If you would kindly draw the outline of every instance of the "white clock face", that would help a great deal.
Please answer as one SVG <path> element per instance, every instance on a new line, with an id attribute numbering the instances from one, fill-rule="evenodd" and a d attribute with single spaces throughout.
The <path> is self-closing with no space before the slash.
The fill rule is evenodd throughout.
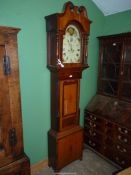
<path id="1" fill-rule="evenodd" d="M 66 28 L 65 35 L 63 37 L 63 63 L 80 63 L 80 55 L 81 57 L 80 53 L 81 55 L 80 49 L 81 51 L 81 44 L 80 35 L 79 31 L 75 25 L 70 25 Z"/>

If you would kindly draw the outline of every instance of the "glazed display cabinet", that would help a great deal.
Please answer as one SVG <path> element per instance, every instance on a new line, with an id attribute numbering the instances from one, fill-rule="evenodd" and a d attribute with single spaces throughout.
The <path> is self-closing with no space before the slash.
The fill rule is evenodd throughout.
<path id="1" fill-rule="evenodd" d="M 98 86 L 97 94 L 93 98 L 87 106 L 85 110 L 84 123 L 84 142 L 89 145 L 92 149 L 112 162 L 121 167 L 124 168 L 131 166 L 131 33 L 122 34 L 107 36 L 98 37 L 99 41 L 100 51 L 99 63 Z"/>

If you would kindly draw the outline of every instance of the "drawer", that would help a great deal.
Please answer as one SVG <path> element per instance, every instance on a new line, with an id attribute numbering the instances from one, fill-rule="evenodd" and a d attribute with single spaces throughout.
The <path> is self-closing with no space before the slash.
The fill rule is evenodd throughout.
<path id="1" fill-rule="evenodd" d="M 65 72 L 60 72 L 59 74 L 59 78 L 62 79 L 80 79 L 81 77 L 81 72 L 77 71 L 79 72 L 73 72 L 67 71 Z"/>
<path id="2" fill-rule="evenodd" d="M 97 132 L 89 130 L 89 132 L 84 133 L 84 138 L 89 140 L 90 139 L 96 142 L 101 144 L 104 143 L 104 137 L 100 134 Z"/>
<path id="3" fill-rule="evenodd" d="M 85 119 L 90 120 L 98 120 L 99 118 L 92 114 L 85 112 L 85 116 L 84 114 L 85 118 Z"/>
<path id="4" fill-rule="evenodd" d="M 131 130 L 128 129 L 120 126 L 118 125 L 116 125 L 115 128 L 115 139 L 116 141 L 122 143 L 120 144 L 129 145 L 130 147 L 131 143 Z"/>
<path id="5" fill-rule="evenodd" d="M 123 168 L 127 168 L 127 167 L 131 166 L 131 159 L 128 155 L 128 157 L 120 154 L 116 152 L 113 156 L 112 160 Z"/>
<path id="6" fill-rule="evenodd" d="M 91 147 L 97 151 L 103 154 L 103 148 L 101 144 L 96 142 L 90 138 L 86 140 L 86 143 Z"/>
<path id="7" fill-rule="evenodd" d="M 105 125 L 105 120 L 102 119 L 92 114 L 88 113 L 86 113 L 84 118 L 86 123 L 86 119 L 88 121 L 90 121 L 98 123 L 104 123 Z"/>
<path id="8" fill-rule="evenodd" d="M 113 137 L 113 132 L 110 127 L 109 129 L 105 124 L 101 123 L 98 123 L 94 121 L 89 121 L 91 120 L 85 122 L 87 123 L 84 123 L 84 127 L 85 131 L 88 131 L 88 128 L 92 129 L 90 130 L 94 130 L 98 131 L 98 132 L 103 134 L 104 135 L 110 135 L 108 136 Z"/>
<path id="9" fill-rule="evenodd" d="M 112 123 L 107 120 L 105 120 L 102 118 L 101 118 L 89 113 L 85 113 L 84 124 L 86 129 L 87 125 L 88 126 L 92 128 L 95 128 L 97 130 L 103 132 L 101 133 L 106 133 L 112 137 L 113 137 L 114 133 L 114 129 L 111 129 L 114 127 Z"/>
<path id="10" fill-rule="evenodd" d="M 84 140 L 86 144 L 87 144 L 95 150 L 122 167 L 125 168 L 129 166 L 131 166 L 131 129 L 125 127 L 121 127 L 118 123 L 114 122 L 108 118 L 99 116 L 97 114 L 95 115 L 86 110 L 85 109 L 84 124 Z"/>
<path id="11" fill-rule="evenodd" d="M 111 148 L 110 145 L 106 145 L 104 155 L 105 157 L 114 162 L 116 155 L 115 153 L 114 155 L 114 151 L 113 146 Z M 113 145 L 113 144 L 112 143 L 112 145 Z"/>
<path id="12" fill-rule="evenodd" d="M 120 126 L 118 124 L 117 126 L 116 124 L 115 129 L 118 135 L 122 134 L 123 135 L 130 137 L 131 137 L 131 130 Z"/>
<path id="13" fill-rule="evenodd" d="M 131 158 L 131 147 L 117 143 L 115 144 L 114 145 L 114 151 L 115 149 L 118 153 L 130 156 Z"/>
<path id="14" fill-rule="evenodd" d="M 116 135 L 115 139 L 116 141 L 122 143 L 120 144 L 129 145 L 130 147 L 131 143 L 131 137 L 130 137 L 126 134 L 116 133 L 119 135 Z"/>

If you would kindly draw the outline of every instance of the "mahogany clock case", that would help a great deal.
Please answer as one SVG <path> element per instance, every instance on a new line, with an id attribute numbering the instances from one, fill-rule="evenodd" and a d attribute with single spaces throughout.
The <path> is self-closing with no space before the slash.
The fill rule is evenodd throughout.
<path id="1" fill-rule="evenodd" d="M 30 175 L 30 163 L 29 159 L 24 153 L 23 146 L 22 123 L 21 107 L 20 96 L 19 73 L 18 63 L 17 42 L 17 33 L 18 33 L 20 29 L 14 28 L 4 27 L 0 27 L 0 174 L 3 175 Z"/>
<path id="2" fill-rule="evenodd" d="M 52 166 L 54 170 L 58 171 L 66 165 L 74 160 L 82 158 L 83 140 L 83 130 L 79 124 L 80 110 L 79 106 L 80 88 L 80 80 L 82 76 L 82 71 L 88 67 L 87 58 L 87 44 L 90 28 L 90 24 L 91 22 L 88 18 L 86 10 L 83 6 L 79 7 L 70 2 L 66 2 L 64 6 L 64 13 L 59 13 L 53 14 L 45 17 L 46 21 L 47 41 L 47 66 L 51 73 L 51 128 L 48 133 L 48 154 L 49 166 Z"/>
<path id="3" fill-rule="evenodd" d="M 90 25 L 91 21 L 88 18 L 86 10 L 84 6 L 75 6 L 70 2 L 66 2 L 64 6 L 64 12 L 62 13 L 58 13 L 50 15 L 45 17 L 46 21 L 47 41 L 47 65 L 50 70 L 54 68 L 68 68 L 75 67 L 84 68 L 88 67 L 87 60 L 87 53 L 88 55 L 87 46 L 88 38 L 90 30 Z M 74 29 L 70 27 L 72 25 L 77 30 L 80 36 L 75 40 L 79 39 L 80 41 L 80 48 L 79 48 L 81 53 L 80 56 L 80 60 L 78 63 L 77 61 L 71 64 L 71 62 L 66 62 L 66 64 L 64 60 L 63 50 L 65 46 L 63 41 L 65 41 L 65 36 L 68 30 L 68 28 Z M 68 40 L 67 46 L 68 45 L 70 45 L 70 41 Z M 76 45 L 76 43 L 74 40 L 74 45 Z M 69 50 L 70 50 L 70 46 L 69 46 Z"/>

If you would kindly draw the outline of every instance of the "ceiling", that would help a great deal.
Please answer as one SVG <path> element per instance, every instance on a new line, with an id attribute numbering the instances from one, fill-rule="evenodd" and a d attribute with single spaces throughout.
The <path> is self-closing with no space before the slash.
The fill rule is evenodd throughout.
<path id="1" fill-rule="evenodd" d="M 131 10 L 131 0 L 92 0 L 96 5 L 102 12 L 105 16 L 117 13 L 122 12 L 129 10 Z"/>

